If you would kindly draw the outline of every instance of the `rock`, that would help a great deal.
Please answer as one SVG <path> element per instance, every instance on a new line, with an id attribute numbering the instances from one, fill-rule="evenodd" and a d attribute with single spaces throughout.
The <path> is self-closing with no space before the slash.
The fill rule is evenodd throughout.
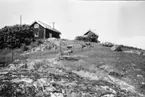
<path id="1" fill-rule="evenodd" d="M 57 89 L 53 88 L 55 87 L 49 86 L 51 87 L 45 87 L 45 90 L 51 92 Z"/>
<path id="2" fill-rule="evenodd" d="M 71 95 L 71 97 L 80 97 L 78 93 L 72 92 Z"/>
<path id="3" fill-rule="evenodd" d="M 117 94 L 117 92 L 113 89 L 108 86 L 99 86 L 104 90 L 110 92 L 113 94 Z M 109 95 L 109 97 L 110 97 L 110 96 Z"/>
<path id="4" fill-rule="evenodd" d="M 78 61 L 79 59 L 75 57 L 66 55 L 61 56 L 56 58 L 57 61 L 62 60 L 74 61 Z"/>
<path id="5" fill-rule="evenodd" d="M 73 45 L 67 45 L 67 49 L 72 49 L 73 47 Z"/>
<path id="6" fill-rule="evenodd" d="M 27 66 L 23 63 L 19 63 L 21 64 L 18 64 L 17 68 L 25 68 Z"/>
<path id="7" fill-rule="evenodd" d="M 73 50 L 67 50 L 63 52 L 63 55 L 71 55 L 69 54 L 73 53 Z"/>
<path id="8" fill-rule="evenodd" d="M 141 82 L 140 88 L 145 90 L 145 82 Z"/>
<path id="9" fill-rule="evenodd" d="M 62 93 L 50 93 L 51 96 L 49 97 L 64 97 Z"/>
<path id="10" fill-rule="evenodd" d="M 145 52 L 143 52 L 143 56 L 145 56 Z"/>
<path id="11" fill-rule="evenodd" d="M 143 75 L 139 75 L 141 74 L 137 75 L 138 78 L 143 78 Z"/>
<path id="12" fill-rule="evenodd" d="M 16 70 L 17 68 L 15 64 L 9 64 L 9 70 Z"/>
<path id="13" fill-rule="evenodd" d="M 106 43 L 102 43 L 102 45 L 108 47 L 112 47 L 113 45 L 113 43 L 109 42 L 104 42 Z"/>
<path id="14" fill-rule="evenodd" d="M 115 95 L 113 94 L 108 94 L 101 96 L 102 97 L 115 97 Z"/>
<path id="15" fill-rule="evenodd" d="M 127 50 L 129 51 L 124 51 L 122 52 L 129 53 L 134 53 L 134 51 L 132 50 Z"/>
<path id="16" fill-rule="evenodd" d="M 120 45 L 113 45 L 115 46 L 111 47 L 111 50 L 114 51 L 122 51 L 122 46 Z"/>
<path id="17" fill-rule="evenodd" d="M 34 81 L 32 79 L 28 78 L 20 78 L 22 79 L 17 78 L 16 79 L 12 79 L 11 82 L 19 83 L 19 82 L 32 83 Z"/>
<path id="18" fill-rule="evenodd" d="M 112 71 L 108 73 L 110 74 L 108 75 L 114 76 L 112 77 L 116 77 L 121 78 L 125 75 L 121 74 L 121 72 Z"/>
<path id="19" fill-rule="evenodd" d="M 18 59 L 14 60 L 14 62 L 21 62 L 19 61 L 21 60 Z"/>
<path id="20" fill-rule="evenodd" d="M 32 62 L 27 63 L 27 66 L 28 70 L 32 70 L 36 68 L 34 68 L 35 62 L 32 61 Z"/>
<path id="21" fill-rule="evenodd" d="M 143 55 L 144 52 L 142 51 L 136 51 L 136 54 L 141 55 Z"/>

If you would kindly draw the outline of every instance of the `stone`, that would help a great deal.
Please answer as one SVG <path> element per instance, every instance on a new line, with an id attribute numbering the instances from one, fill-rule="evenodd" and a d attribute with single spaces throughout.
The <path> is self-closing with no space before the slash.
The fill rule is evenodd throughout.
<path id="1" fill-rule="evenodd" d="M 100 87 L 106 91 L 111 92 L 113 94 L 117 94 L 117 92 L 113 89 L 108 86 L 102 86 Z"/>
<path id="2" fill-rule="evenodd" d="M 111 47 L 111 50 L 114 51 L 122 51 L 122 46 L 120 45 L 113 45 L 115 46 Z"/>
<path id="3" fill-rule="evenodd" d="M 71 95 L 71 97 L 80 97 L 78 93 L 72 92 Z"/>
<path id="4" fill-rule="evenodd" d="M 100 97 L 115 97 L 115 95 L 113 94 L 107 94 L 103 96 Z"/>
<path id="5" fill-rule="evenodd" d="M 50 93 L 51 96 L 49 97 L 64 97 L 62 93 Z"/>
<path id="6" fill-rule="evenodd" d="M 141 55 L 143 55 L 144 52 L 142 51 L 136 51 L 136 54 Z"/>
<path id="7" fill-rule="evenodd" d="M 104 42 L 106 43 L 102 43 L 102 45 L 108 47 L 112 47 L 113 45 L 113 44 L 109 42 Z"/>

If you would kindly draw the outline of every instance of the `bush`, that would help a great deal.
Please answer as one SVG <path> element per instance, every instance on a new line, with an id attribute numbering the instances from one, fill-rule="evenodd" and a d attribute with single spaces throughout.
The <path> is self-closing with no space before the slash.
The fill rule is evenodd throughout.
<path id="1" fill-rule="evenodd" d="M 74 39 L 77 40 L 87 42 L 100 42 L 98 40 L 98 36 L 94 34 L 88 34 L 90 35 L 78 36 Z"/>
<path id="2" fill-rule="evenodd" d="M 81 36 L 77 36 L 75 39 L 75 40 L 84 41 L 88 41 L 88 38 Z"/>
<path id="3" fill-rule="evenodd" d="M 21 50 L 24 51 L 30 50 L 29 49 L 24 43 L 21 47 Z"/>
<path id="4" fill-rule="evenodd" d="M 98 39 L 96 38 L 91 37 L 87 36 L 78 36 L 74 39 L 77 40 L 87 42 L 98 42 Z"/>
<path id="5" fill-rule="evenodd" d="M 26 44 L 29 45 L 34 39 L 33 29 L 28 25 L 20 25 L 22 26 L 18 25 L 15 25 L 11 26 L 6 26 L 1 29 L 0 30 L 0 48 L 8 48 L 6 47 L 11 48 L 15 48 L 19 47 L 20 48 L 22 44 Z"/>

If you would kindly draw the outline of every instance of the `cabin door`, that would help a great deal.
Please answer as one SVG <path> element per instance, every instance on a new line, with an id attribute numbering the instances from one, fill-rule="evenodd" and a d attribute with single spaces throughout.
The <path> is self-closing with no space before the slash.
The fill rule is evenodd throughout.
<path id="1" fill-rule="evenodd" d="M 53 37 L 52 36 L 52 33 L 49 33 L 49 38 Z"/>

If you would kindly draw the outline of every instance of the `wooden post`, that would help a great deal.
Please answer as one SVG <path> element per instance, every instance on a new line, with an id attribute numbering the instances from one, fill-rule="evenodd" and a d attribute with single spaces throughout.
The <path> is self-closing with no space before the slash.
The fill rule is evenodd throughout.
<path id="1" fill-rule="evenodd" d="M 44 27 L 44 39 L 46 39 L 46 29 Z"/>
<path id="2" fill-rule="evenodd" d="M 14 54 L 13 47 L 11 48 L 12 50 L 12 61 L 14 61 Z M 12 43 L 14 43 L 14 34 L 12 32 Z"/>
<path id="3" fill-rule="evenodd" d="M 59 44 L 60 46 L 60 53 L 62 56 L 62 50 L 61 43 L 61 39 Z"/>
<path id="4" fill-rule="evenodd" d="M 14 59 L 14 53 L 12 48 L 12 62 Z"/>
<path id="5" fill-rule="evenodd" d="M 55 26 L 55 22 L 51 22 L 53 23 L 53 30 Z"/>
<path id="6" fill-rule="evenodd" d="M 41 54 L 42 50 L 41 51 L 42 47 L 41 49 L 41 43 L 40 46 L 40 56 L 41 58 Z"/>
<path id="7" fill-rule="evenodd" d="M 22 24 L 22 15 L 20 15 L 20 27 Z"/>

